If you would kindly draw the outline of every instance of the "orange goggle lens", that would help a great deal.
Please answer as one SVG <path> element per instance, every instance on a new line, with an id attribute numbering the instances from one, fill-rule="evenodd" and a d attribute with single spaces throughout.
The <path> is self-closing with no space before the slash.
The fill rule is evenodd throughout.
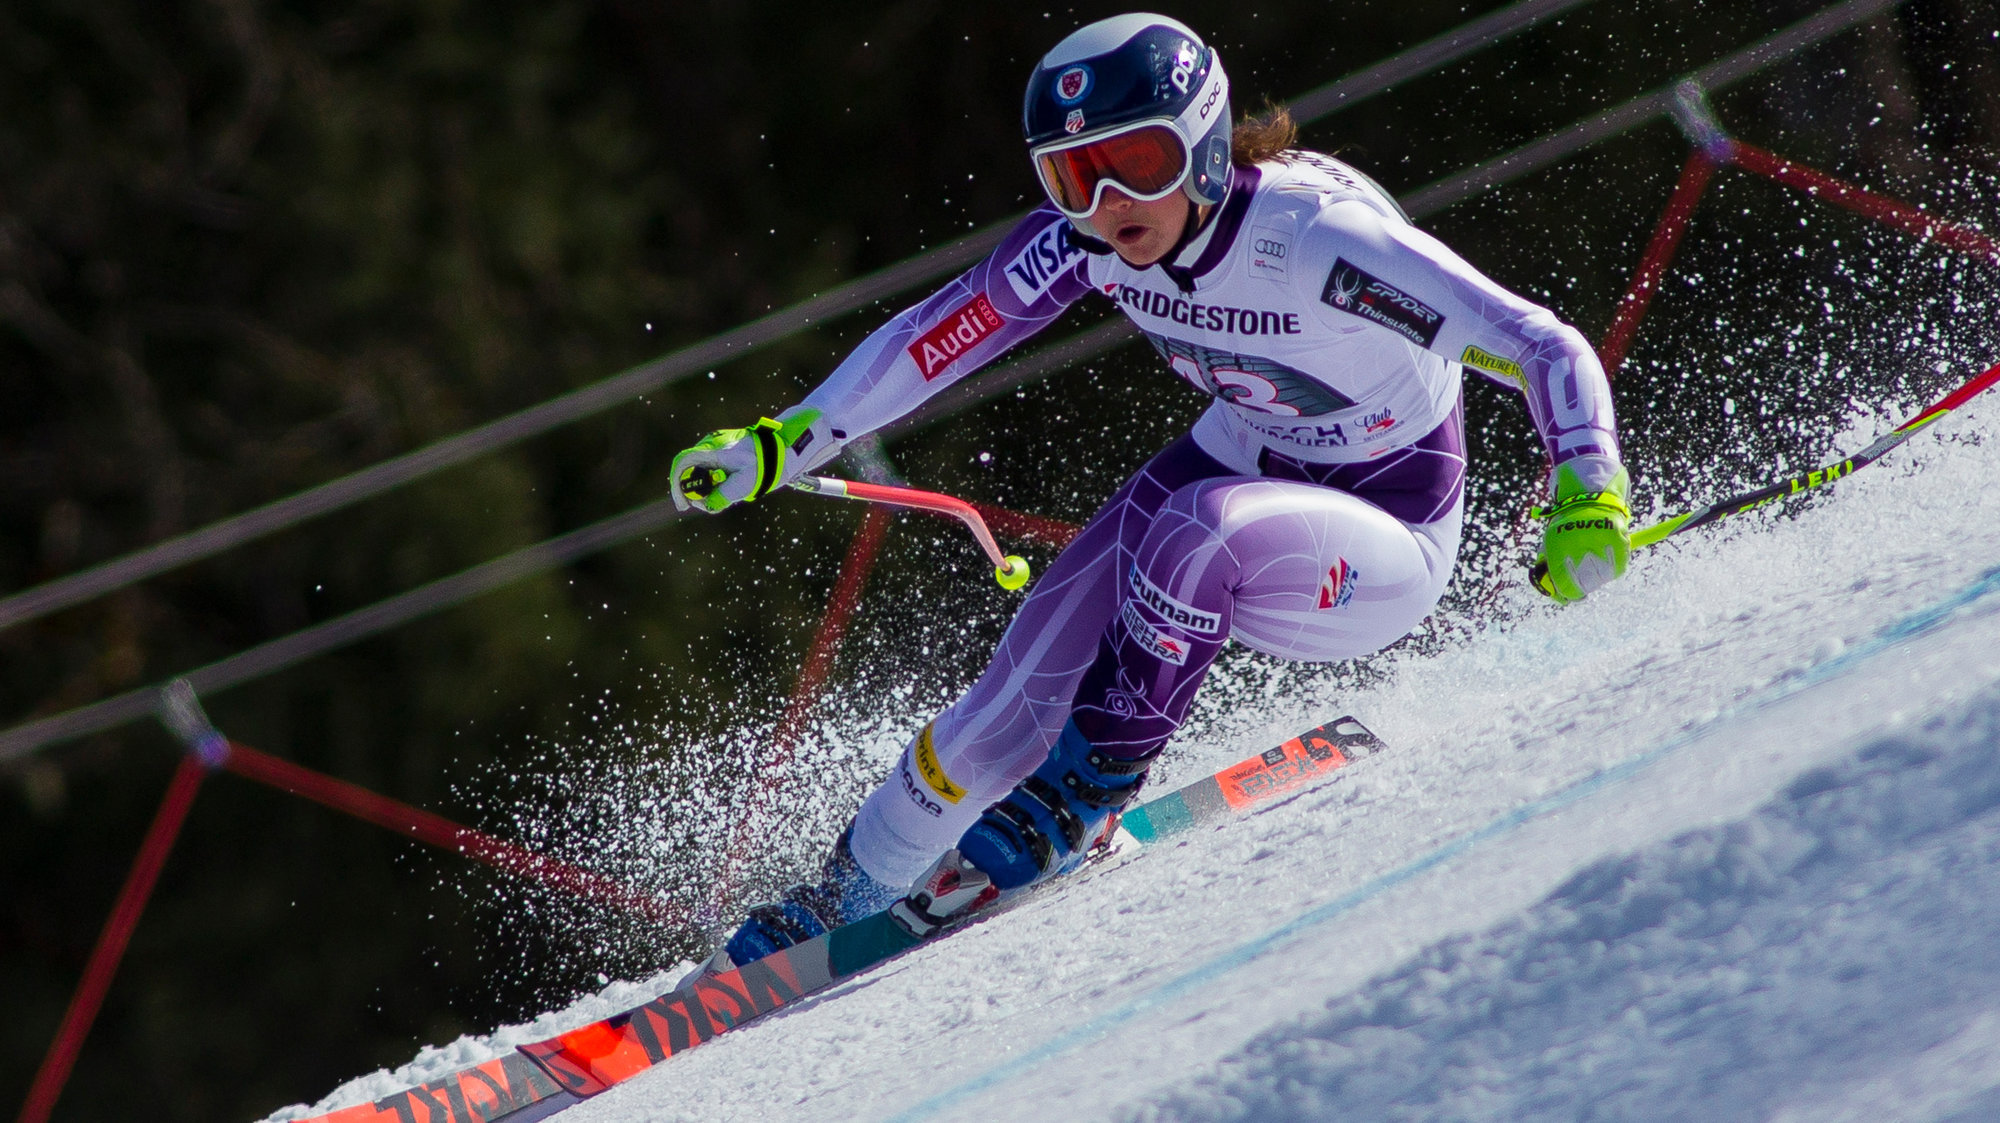
<path id="1" fill-rule="evenodd" d="M 1100 184 L 1109 183 L 1144 201 L 1162 196 L 1176 186 L 1188 169 L 1188 153 L 1178 134 L 1169 127 L 1153 125 L 1073 147 L 1045 153 L 1037 158 L 1037 167 L 1049 196 L 1066 212 L 1080 216 L 1093 212 Z"/>

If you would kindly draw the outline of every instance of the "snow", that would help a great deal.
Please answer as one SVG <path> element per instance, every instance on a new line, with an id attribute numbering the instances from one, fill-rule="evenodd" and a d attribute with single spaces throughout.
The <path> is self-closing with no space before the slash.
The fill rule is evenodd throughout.
<path id="1" fill-rule="evenodd" d="M 673 1061 L 561 1115 L 565 1123 L 651 1123 L 700 1119 L 955 1118 L 1968 1120 L 2000 1117 L 2000 505 L 1982 443 L 2000 407 L 1977 401 L 1792 518 L 1750 514 L 1648 551 L 1625 580 L 1565 610 L 1521 600 L 1512 621 L 1434 655 L 1403 658 L 1380 686 L 1298 690 L 1172 755 L 1161 786 L 1185 781 L 1342 712 L 1357 714 L 1393 746 L 1322 787 L 1038 899 Z M 625 984 L 490 1040 L 469 1039 L 338 1090 L 318 1110 L 351 1104 L 630 1004 L 645 986 Z"/>

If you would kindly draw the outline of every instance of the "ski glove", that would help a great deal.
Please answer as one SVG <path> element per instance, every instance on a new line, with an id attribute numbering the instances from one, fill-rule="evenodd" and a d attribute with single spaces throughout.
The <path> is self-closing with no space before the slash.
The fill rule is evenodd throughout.
<path id="1" fill-rule="evenodd" d="M 1558 467 L 1554 483 L 1555 501 L 1551 507 L 1535 509 L 1534 516 L 1545 519 L 1542 549 L 1530 571 L 1535 587 L 1559 603 L 1573 603 L 1626 572 L 1629 554 L 1629 510 L 1626 500 L 1630 477 L 1622 466 L 1598 489 L 1584 483 L 1572 462 Z"/>
<path id="2" fill-rule="evenodd" d="M 786 484 L 812 466 L 825 461 L 837 447 L 818 410 L 795 407 L 776 419 L 762 418 L 748 428 L 715 431 L 674 457 L 671 467 L 674 501 L 678 509 L 717 513 L 737 503 L 755 500 Z"/>

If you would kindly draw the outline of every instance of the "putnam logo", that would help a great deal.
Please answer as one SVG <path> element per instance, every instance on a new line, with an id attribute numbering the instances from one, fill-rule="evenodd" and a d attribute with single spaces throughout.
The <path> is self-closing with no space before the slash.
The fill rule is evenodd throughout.
<path id="1" fill-rule="evenodd" d="M 1346 607 L 1350 603 L 1354 594 L 1358 573 L 1344 558 L 1338 558 L 1320 587 L 1317 606 L 1320 611 Z"/>
<path id="2" fill-rule="evenodd" d="M 981 292 L 946 316 L 944 320 L 909 345 L 906 351 L 916 363 L 925 380 L 931 380 L 970 349 L 1002 326 L 1005 321 L 993 306 L 985 293 Z"/>
<path id="3" fill-rule="evenodd" d="M 1525 373 L 1517 363 L 1485 351 L 1477 346 L 1468 345 L 1461 356 L 1460 363 L 1504 376 L 1525 387 Z"/>
<path id="4" fill-rule="evenodd" d="M 1421 346 L 1430 347 L 1446 318 L 1430 306 L 1371 275 L 1342 258 L 1337 260 L 1326 281 L 1321 300 L 1332 307 L 1385 327 Z"/>
<path id="5" fill-rule="evenodd" d="M 1167 621 L 1191 632 L 1212 635 L 1220 631 L 1220 617 L 1216 614 L 1202 611 L 1177 600 L 1160 589 L 1142 574 L 1135 564 L 1130 573 L 1130 588 L 1139 603 Z"/>
<path id="6" fill-rule="evenodd" d="M 913 756 L 919 772 L 930 789 L 948 803 L 958 804 L 966 794 L 966 789 L 952 782 L 938 760 L 933 746 L 931 726 L 927 725 L 919 735 Z"/>

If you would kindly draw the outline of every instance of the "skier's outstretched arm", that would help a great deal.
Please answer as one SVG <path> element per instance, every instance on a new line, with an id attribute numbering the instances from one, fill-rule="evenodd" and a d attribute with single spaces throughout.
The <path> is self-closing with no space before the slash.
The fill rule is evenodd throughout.
<path id="1" fill-rule="evenodd" d="M 1323 209 L 1311 234 L 1314 250 L 1336 263 L 1325 279 L 1321 303 L 1395 331 L 1440 356 L 1523 393 L 1531 417 L 1551 461 L 1542 547 L 1532 567 L 1537 588 L 1563 603 L 1579 599 L 1624 573 L 1629 553 L 1628 473 L 1622 465 L 1609 383 L 1601 363 L 1582 334 L 1547 310 L 1492 281 L 1431 235 L 1356 201 Z"/>
<path id="2" fill-rule="evenodd" d="M 915 410 L 929 398 L 985 366 L 1053 321 L 1067 306 L 1089 291 L 1082 252 L 1066 238 L 1067 220 L 1046 205 L 1030 213 L 989 256 L 924 301 L 901 312 L 869 336 L 804 401 L 747 428 L 717 431 L 675 457 L 672 467 L 676 502 L 681 508 L 717 512 L 764 495 L 833 458 L 845 444 Z"/>

